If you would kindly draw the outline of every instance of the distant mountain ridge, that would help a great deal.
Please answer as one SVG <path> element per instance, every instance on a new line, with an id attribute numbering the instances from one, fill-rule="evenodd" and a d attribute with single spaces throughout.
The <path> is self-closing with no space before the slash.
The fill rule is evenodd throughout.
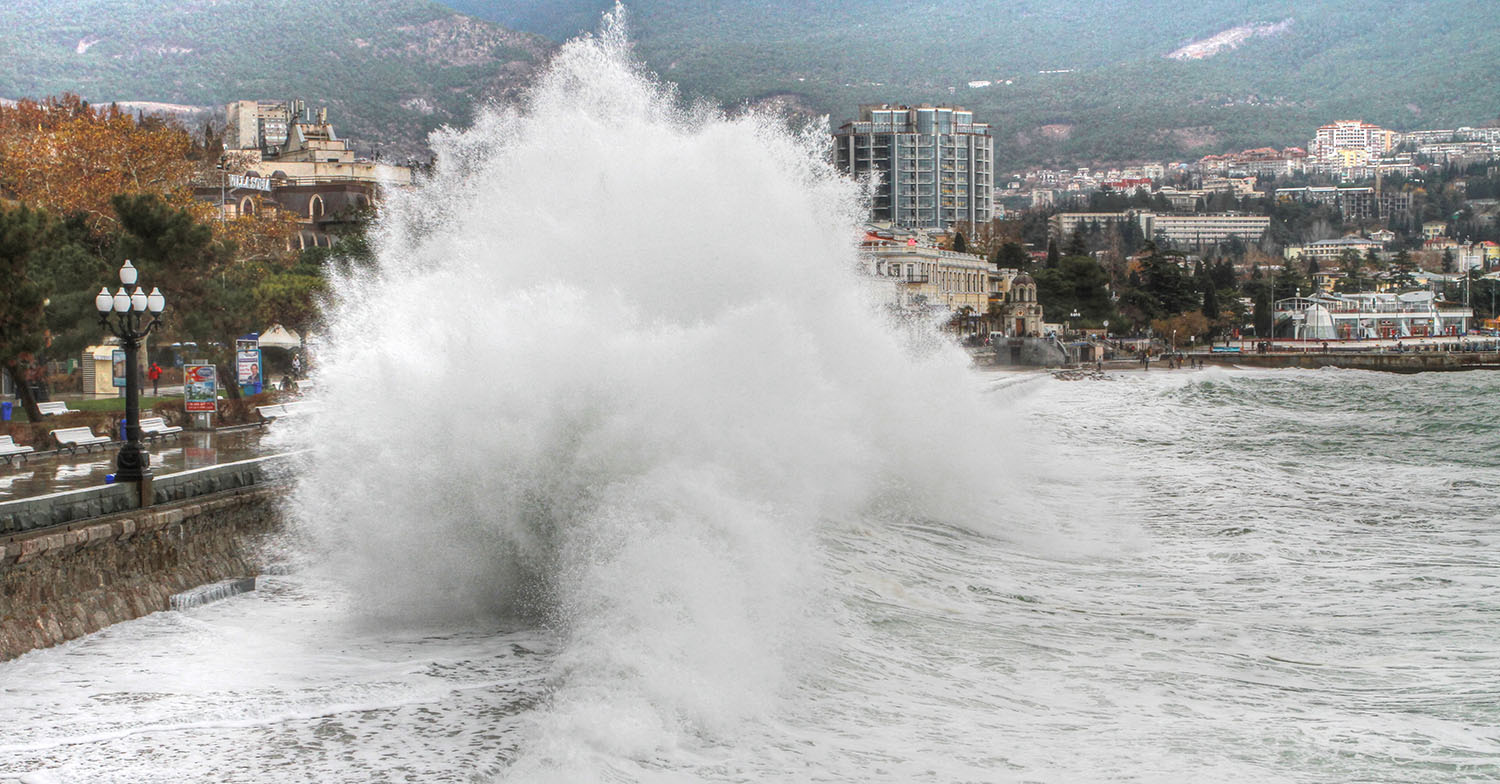
<path id="1" fill-rule="evenodd" d="M 14 0 L 0 7 L 0 97 L 19 98 L 74 92 L 93 102 L 130 101 L 146 108 L 172 103 L 163 110 L 185 115 L 195 107 L 218 112 L 230 100 L 302 98 L 314 106 L 327 105 L 336 128 L 369 152 L 375 144 L 387 158 L 426 155 L 425 135 L 441 124 L 467 124 L 476 104 L 509 95 L 524 85 L 556 46 L 541 35 L 519 33 L 427 0 L 134 0 L 124 3 L 90 0 Z"/>
<path id="2" fill-rule="evenodd" d="M 1493 0 L 1319 0 L 1237 0 L 1077 2 L 1073 0 L 954 0 L 917 4 L 896 0 L 717 0 L 633 0 L 626 8 L 638 52 L 650 66 L 689 91 L 733 104 L 772 95 L 840 120 L 853 116 L 859 102 L 959 102 L 995 126 L 1001 164 L 1184 157 L 1231 149 L 1305 144 L 1316 127 L 1336 119 L 1360 118 L 1398 129 L 1476 125 L 1500 118 L 1500 90 L 1493 77 L 1500 66 L 1500 37 L 1490 35 L 1496 11 Z M 458 10 L 559 40 L 593 28 L 610 0 L 444 0 Z"/>
<path id="3" fill-rule="evenodd" d="M 633 0 L 626 8 L 638 56 L 690 96 L 706 96 L 732 106 L 754 102 L 842 122 L 866 102 L 947 102 L 967 106 L 995 128 L 998 160 L 1003 168 L 1037 164 L 1182 158 L 1250 147 L 1304 145 L 1316 127 L 1336 119 L 1363 119 L 1397 129 L 1477 125 L 1500 118 L 1500 37 L 1491 35 L 1494 0 L 1320 0 L 1240 0 L 1076 2 L 1072 0 L 952 0 L 915 4 L 898 0 Z M 132 0 L 15 0 L 0 6 L 0 98 L 37 97 L 71 91 L 86 98 L 219 108 L 230 99 L 295 97 L 326 106 L 338 131 L 391 157 L 425 154 L 425 134 L 443 124 L 467 124 L 476 105 L 515 95 L 564 39 L 596 28 L 609 0 Z"/>

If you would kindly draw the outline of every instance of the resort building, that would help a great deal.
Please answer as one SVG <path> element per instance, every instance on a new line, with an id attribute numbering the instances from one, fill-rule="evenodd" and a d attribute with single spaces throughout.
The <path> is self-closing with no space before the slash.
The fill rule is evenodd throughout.
<path id="1" fill-rule="evenodd" d="M 1049 221 L 1049 236 L 1061 243 L 1076 233 L 1080 225 L 1089 230 L 1095 222 L 1107 231 L 1112 225 L 1130 220 L 1134 213 L 1128 212 L 1075 212 L 1073 213 L 1059 213 L 1052 216 Z"/>
<path id="2" fill-rule="evenodd" d="M 284 183 L 302 185 L 336 182 L 366 182 L 380 185 L 405 187 L 414 183 L 410 167 L 378 162 L 356 156 L 348 140 L 338 136 L 328 121 L 326 108 L 315 113 L 302 102 L 238 101 L 227 105 L 228 120 L 225 137 L 224 172 L 276 179 Z"/>
<path id="3" fill-rule="evenodd" d="M 1380 190 L 1370 187 L 1311 186 L 1280 188 L 1275 191 L 1275 197 L 1279 200 L 1294 200 L 1336 206 L 1345 219 L 1364 219 L 1385 220 L 1404 217 L 1410 214 L 1412 207 L 1412 194 L 1408 192 Z"/>
<path id="4" fill-rule="evenodd" d="M 1296 246 L 1288 246 L 1284 251 L 1285 258 L 1290 259 L 1304 258 L 1317 260 L 1321 266 L 1327 266 L 1324 262 L 1337 261 L 1347 251 L 1352 251 L 1362 258 L 1370 250 L 1380 250 L 1383 246 L 1379 242 L 1359 237 L 1345 237 L 1339 239 L 1323 240 Z"/>
<path id="5" fill-rule="evenodd" d="M 843 124 L 834 134 L 835 164 L 854 177 L 877 177 L 870 219 L 900 226 L 945 229 L 961 222 L 976 225 L 991 221 L 993 201 L 993 141 L 988 124 L 974 122 L 972 112 L 958 107 L 930 106 L 907 107 L 884 104 L 860 106 L 860 119 Z"/>
<path id="6" fill-rule="evenodd" d="M 942 249 L 919 234 L 894 230 L 876 230 L 868 231 L 860 246 L 866 275 L 890 289 L 886 295 L 891 304 L 908 311 L 945 311 L 956 314 L 966 307 L 977 317 L 987 313 L 992 291 L 1003 292 L 1005 284 L 992 281 L 992 269 L 986 257 Z"/>
<path id="7" fill-rule="evenodd" d="M 1278 336 L 1306 340 L 1336 340 L 1466 335 L 1473 310 L 1460 304 L 1438 301 L 1431 290 L 1402 293 L 1316 294 L 1310 297 L 1297 297 L 1280 300 L 1274 304 Z"/>
<path id="8" fill-rule="evenodd" d="M 1257 243 L 1264 235 L 1270 224 L 1270 218 L 1266 216 L 1253 216 L 1230 212 L 1209 214 L 1157 214 L 1149 212 L 1143 212 L 1136 215 L 1144 236 L 1155 239 L 1164 239 L 1171 244 L 1196 247 L 1225 242 L 1234 236 L 1247 243 Z"/>
<path id="9" fill-rule="evenodd" d="M 1396 146 L 1399 133 L 1360 121 L 1339 121 L 1319 128 L 1309 146 L 1309 154 L 1321 165 L 1342 168 L 1361 165 L 1392 150 Z"/>
<path id="10" fill-rule="evenodd" d="M 338 136 L 328 121 L 326 108 L 315 113 L 302 102 L 238 101 L 228 105 L 224 156 L 218 169 L 195 183 L 194 198 L 215 204 L 224 221 L 266 210 L 291 215 L 299 226 L 291 240 L 292 248 L 331 247 L 340 227 L 352 220 L 359 211 L 374 206 L 385 189 L 407 187 L 414 183 L 411 168 L 357 158 L 348 140 Z"/>

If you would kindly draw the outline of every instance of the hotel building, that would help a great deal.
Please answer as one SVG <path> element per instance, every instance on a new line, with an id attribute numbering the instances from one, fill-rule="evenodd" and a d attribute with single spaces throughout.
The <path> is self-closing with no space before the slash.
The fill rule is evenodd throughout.
<path id="1" fill-rule="evenodd" d="M 861 106 L 859 120 L 844 123 L 834 134 L 835 163 L 841 170 L 857 177 L 877 176 L 870 219 L 906 227 L 947 229 L 958 223 L 981 224 L 991 221 L 993 202 L 993 141 L 988 124 L 974 122 L 972 112 L 958 107 L 930 106 L 907 107 L 883 104 Z"/>

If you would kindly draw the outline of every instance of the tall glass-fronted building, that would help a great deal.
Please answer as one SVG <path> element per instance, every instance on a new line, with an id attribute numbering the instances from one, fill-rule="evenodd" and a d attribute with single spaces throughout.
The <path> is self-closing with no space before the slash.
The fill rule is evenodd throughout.
<path id="1" fill-rule="evenodd" d="M 879 174 L 870 219 L 908 227 L 947 228 L 958 222 L 985 223 L 991 219 L 993 194 L 993 141 L 988 124 L 974 122 L 972 112 L 958 107 L 861 105 L 859 120 L 846 123 L 834 133 L 836 165 L 855 176 Z"/>

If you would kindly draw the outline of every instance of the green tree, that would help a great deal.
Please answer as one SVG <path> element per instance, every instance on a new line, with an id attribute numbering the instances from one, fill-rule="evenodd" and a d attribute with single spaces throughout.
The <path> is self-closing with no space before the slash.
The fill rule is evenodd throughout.
<path id="1" fill-rule="evenodd" d="M 1091 256 L 1068 256 L 1061 259 L 1059 268 L 1039 270 L 1034 276 L 1037 283 L 1038 300 L 1055 321 L 1060 313 L 1069 313 L 1076 309 L 1085 324 L 1098 325 L 1104 320 L 1112 318 L 1114 311 L 1110 295 L 1108 274 Z"/>
<path id="2" fill-rule="evenodd" d="M 1211 322 L 1216 322 L 1221 316 L 1217 290 L 1211 277 L 1206 276 L 1201 279 L 1202 298 L 1203 302 L 1202 311 L 1204 316 Z"/>
<path id="3" fill-rule="evenodd" d="M 254 329 L 254 290 L 264 269 L 253 263 L 233 263 L 233 247 L 216 241 L 210 227 L 197 221 L 188 210 L 176 208 L 155 194 L 122 194 L 112 199 L 122 231 L 118 249 L 122 255 L 135 259 L 144 280 L 167 282 L 169 331 L 185 340 L 195 340 L 209 359 L 221 368 L 230 366 L 236 338 Z M 226 384 L 226 393 L 235 401 L 241 395 L 237 384 Z"/>
<path id="4" fill-rule="evenodd" d="M 952 250 L 957 253 L 968 253 L 968 242 L 962 232 L 955 232 L 952 244 Z"/>
<path id="5" fill-rule="evenodd" d="M 1057 269 L 1060 255 L 1055 240 L 1049 238 L 1045 266 L 1048 269 Z"/>
<path id="6" fill-rule="evenodd" d="M 1254 297 L 1253 321 L 1257 337 L 1273 337 L 1274 315 L 1271 293 L 1268 288 L 1261 288 Z"/>
<path id="7" fill-rule="evenodd" d="M 1456 260 L 1451 248 L 1443 250 L 1442 259 L 1442 273 L 1451 274 L 1457 271 Z"/>
<path id="8" fill-rule="evenodd" d="M 0 367 L 15 383 L 20 401 L 30 420 L 36 422 L 43 420 L 38 404 L 27 381 L 34 356 L 45 344 L 44 324 L 47 299 L 43 287 L 37 283 L 33 266 L 37 252 L 44 244 L 52 228 L 50 218 L 45 212 L 22 206 L 7 208 L 0 202 L 0 279 L 6 283 L 0 290 Z"/>
<path id="9" fill-rule="evenodd" d="M 1083 224 L 1080 220 L 1069 242 L 1066 251 L 1066 256 L 1088 256 L 1088 244 L 1084 234 L 1085 229 Z"/>
<path id="10" fill-rule="evenodd" d="M 1416 284 L 1414 274 L 1416 266 L 1408 250 L 1403 247 L 1396 255 L 1392 265 L 1394 270 L 1392 281 L 1399 287 L 1410 287 Z"/>
<path id="11" fill-rule="evenodd" d="M 995 254 L 994 263 L 998 268 L 1024 270 L 1030 262 L 1030 257 L 1019 243 L 1013 242 L 1006 242 L 999 247 Z"/>
<path id="12" fill-rule="evenodd" d="M 1296 296 L 1300 293 L 1305 293 L 1309 288 L 1309 283 L 1300 266 L 1291 259 L 1287 259 L 1274 278 L 1273 298 L 1277 300 Z"/>

